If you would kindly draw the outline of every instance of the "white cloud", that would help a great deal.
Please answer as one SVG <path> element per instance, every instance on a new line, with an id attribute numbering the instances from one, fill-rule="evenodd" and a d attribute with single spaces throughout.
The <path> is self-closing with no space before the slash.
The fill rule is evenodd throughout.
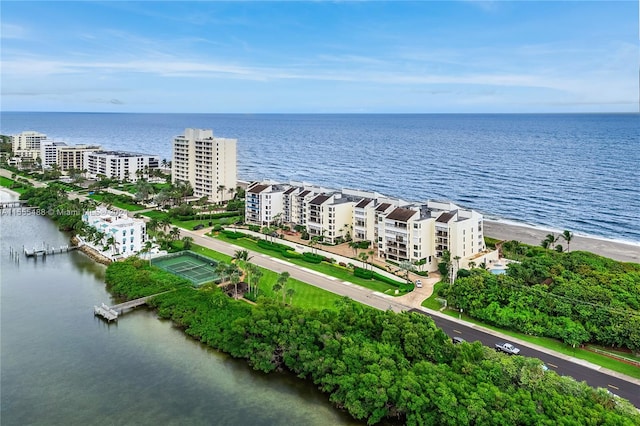
<path id="1" fill-rule="evenodd" d="M 28 36 L 28 30 L 24 27 L 16 24 L 4 23 L 3 21 L 0 25 L 0 37 L 3 39 L 26 39 Z"/>

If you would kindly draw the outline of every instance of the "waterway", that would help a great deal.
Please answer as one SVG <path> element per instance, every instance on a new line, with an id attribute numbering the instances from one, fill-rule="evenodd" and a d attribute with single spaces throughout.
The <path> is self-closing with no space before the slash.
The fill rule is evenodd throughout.
<path id="1" fill-rule="evenodd" d="M 106 289 L 104 281 L 105 267 L 95 263 L 78 251 L 34 260 L 20 255 L 18 263 L 9 250 L 46 244 L 57 246 L 68 243 L 68 238 L 50 219 L 34 216 L 1 216 L 0 221 L 0 305 L 1 359 L 0 420 L 2 425 L 90 425 L 94 424 L 141 425 L 338 425 L 357 424 L 350 417 L 331 406 L 326 395 L 321 394 L 313 385 L 288 374 L 262 374 L 251 370 L 243 360 L 236 360 L 208 348 L 189 338 L 169 322 L 158 320 L 152 311 L 139 309 L 123 316 L 118 324 L 109 325 L 93 316 L 93 304 L 115 302 Z"/>

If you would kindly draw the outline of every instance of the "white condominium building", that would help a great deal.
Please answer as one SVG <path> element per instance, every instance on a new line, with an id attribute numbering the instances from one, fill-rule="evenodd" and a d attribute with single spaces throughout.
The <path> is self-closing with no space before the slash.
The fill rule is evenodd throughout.
<path id="1" fill-rule="evenodd" d="M 485 250 L 482 228 L 483 216 L 473 210 L 463 209 L 452 203 L 433 201 L 410 204 L 405 201 L 384 196 L 378 193 L 355 190 L 327 191 L 323 188 L 308 186 L 295 186 L 266 182 L 251 184 L 247 191 L 246 222 L 263 226 L 268 224 L 279 215 L 285 223 L 304 227 L 311 237 L 318 236 L 328 243 L 336 243 L 350 237 L 357 241 L 362 240 L 371 241 L 378 256 L 397 263 L 403 261 L 420 262 L 425 270 L 434 271 L 446 250 L 452 259 L 460 258 L 462 266 Z"/>
<path id="2" fill-rule="evenodd" d="M 41 165 L 43 169 L 48 169 L 54 165 L 58 164 L 58 147 L 68 146 L 65 142 L 45 141 L 47 140 L 41 142 L 40 147 L 40 151 Z"/>
<path id="3" fill-rule="evenodd" d="M 228 189 L 235 189 L 237 184 L 237 139 L 231 139 L 214 137 L 212 130 L 186 128 L 184 135 L 176 136 L 173 141 L 172 184 L 181 181 L 190 183 L 194 190 L 194 196 L 198 197 L 207 196 L 212 202 L 220 202 L 232 199 L 233 195 Z"/>
<path id="4" fill-rule="evenodd" d="M 25 131 L 19 134 L 11 136 L 12 148 L 13 153 L 16 157 L 36 159 L 36 158 L 40 157 L 41 149 L 41 143 L 47 139 L 47 135 L 33 131 Z"/>
<path id="5" fill-rule="evenodd" d="M 138 253 L 144 248 L 145 244 L 148 239 L 144 220 L 127 217 L 126 213 L 120 214 L 102 208 L 94 211 L 89 211 L 82 215 L 83 222 L 92 227 L 99 232 L 100 239 L 93 243 L 91 237 L 87 238 L 85 243 L 113 260 L 129 257 Z"/>
<path id="6" fill-rule="evenodd" d="M 108 178 L 121 180 L 136 181 L 141 178 L 148 178 L 149 170 L 158 168 L 160 160 L 158 156 L 130 152 L 114 151 L 101 151 L 97 152 L 84 152 L 84 168 L 90 176 L 95 177 L 102 174 Z"/>
<path id="7" fill-rule="evenodd" d="M 281 185 L 259 184 L 249 185 L 246 191 L 245 208 L 245 221 L 248 223 L 263 226 L 270 226 L 274 220 L 285 221 L 283 213 L 283 194 L 286 188 Z"/>

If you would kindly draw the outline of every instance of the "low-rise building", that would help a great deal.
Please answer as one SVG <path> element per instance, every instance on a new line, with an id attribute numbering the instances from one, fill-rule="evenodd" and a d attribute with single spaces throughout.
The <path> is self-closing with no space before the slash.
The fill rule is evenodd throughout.
<path id="1" fill-rule="evenodd" d="M 256 183 L 249 186 L 246 191 L 245 206 L 245 222 L 256 225 L 263 226 L 270 226 L 275 219 L 284 222 L 283 202 L 284 200 L 283 194 L 287 188 L 282 185 L 262 184 Z"/>
<path id="2" fill-rule="evenodd" d="M 246 216 L 247 223 L 262 225 L 270 224 L 274 217 L 279 216 L 293 227 L 303 226 L 311 238 L 320 236 L 324 242 L 337 243 L 350 238 L 359 241 L 371 241 L 378 257 L 397 263 L 405 261 L 420 265 L 425 270 L 434 271 L 446 252 L 457 265 L 465 265 L 485 249 L 482 228 L 482 215 L 472 210 L 462 208 L 450 202 L 428 201 L 424 203 L 409 203 L 403 200 L 388 197 L 374 192 L 344 189 L 340 191 L 326 189 L 306 184 L 276 184 L 272 182 L 257 182 L 250 185 L 247 191 Z"/>
<path id="3" fill-rule="evenodd" d="M 84 168 L 90 177 L 97 177 L 101 175 L 111 179 L 134 181 L 143 178 L 147 179 L 151 170 L 159 168 L 160 160 L 158 156 L 133 152 L 115 151 L 96 151 L 92 152 L 84 152 Z"/>
<path id="4" fill-rule="evenodd" d="M 130 218 L 124 213 L 120 213 L 108 210 L 103 207 L 97 210 L 85 212 L 82 217 L 83 222 L 89 226 L 95 229 L 94 234 L 95 238 L 87 237 L 84 242 L 91 247 L 105 256 L 113 260 L 129 257 L 137 254 L 143 250 L 148 239 L 145 222 L 141 219 Z"/>

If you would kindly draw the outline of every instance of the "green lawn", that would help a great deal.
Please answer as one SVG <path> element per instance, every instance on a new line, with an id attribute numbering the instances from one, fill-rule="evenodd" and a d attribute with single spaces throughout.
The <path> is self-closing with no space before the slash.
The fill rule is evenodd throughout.
<path id="1" fill-rule="evenodd" d="M 26 184 L 24 184 L 18 183 L 11 179 L 1 176 L 0 177 L 0 186 L 10 189 L 15 192 L 19 193 L 20 194 L 24 193 L 28 188 Z M 16 185 L 22 185 L 18 187 L 12 187 Z"/>
<path id="2" fill-rule="evenodd" d="M 437 300 L 438 296 L 437 297 L 438 290 L 447 285 L 447 283 L 440 281 L 434 285 L 434 289 L 432 295 L 427 299 L 422 302 L 422 306 L 431 309 L 435 310 L 439 310 L 442 308 L 442 304 Z"/>
<path id="3" fill-rule="evenodd" d="M 348 269 L 323 262 L 319 264 L 313 264 L 300 259 L 285 258 L 279 252 L 263 249 L 257 245 L 254 241 L 247 238 L 230 239 L 218 234 L 217 239 L 254 251 L 270 255 L 272 257 L 281 259 L 296 265 L 332 276 L 341 280 L 353 283 L 372 290 L 391 295 L 395 295 L 396 287 L 390 285 L 376 280 L 368 280 L 356 277 Z M 404 294 L 400 291 L 399 295 Z"/>
<path id="4" fill-rule="evenodd" d="M 205 227 L 209 227 L 208 223 L 210 222 L 214 225 L 218 224 L 225 225 L 236 222 L 240 219 L 240 216 L 236 216 L 232 217 L 213 219 L 202 219 L 182 221 L 175 219 L 171 219 L 172 225 L 189 230 L 192 230 L 194 226 L 201 224 L 205 226 Z M 168 216 L 166 212 L 154 210 L 142 213 L 141 214 L 150 218 L 160 220 L 164 219 Z"/>
<path id="5" fill-rule="evenodd" d="M 295 294 L 291 300 L 292 305 L 304 308 L 313 309 L 334 309 L 336 301 L 343 297 L 338 295 L 305 283 L 295 279 L 289 279 L 287 288 L 291 288 L 295 290 Z M 272 288 L 278 277 L 278 273 L 262 268 L 261 269 L 263 273 L 259 286 L 261 292 L 267 297 L 275 298 L 276 296 Z M 194 244 L 191 250 L 198 253 L 219 261 L 226 262 L 230 262 L 232 257 L 201 246 Z M 277 294 L 278 300 L 281 300 L 281 296 Z"/>
<path id="6" fill-rule="evenodd" d="M 129 211 L 137 211 L 145 209 L 145 207 L 143 206 L 138 205 L 134 204 L 126 203 L 116 200 L 112 201 L 112 205 L 118 208 L 123 209 Z M 103 196 L 104 195 L 98 194 L 92 194 L 94 195 L 90 195 L 87 197 L 97 201 L 102 202 Z"/>

